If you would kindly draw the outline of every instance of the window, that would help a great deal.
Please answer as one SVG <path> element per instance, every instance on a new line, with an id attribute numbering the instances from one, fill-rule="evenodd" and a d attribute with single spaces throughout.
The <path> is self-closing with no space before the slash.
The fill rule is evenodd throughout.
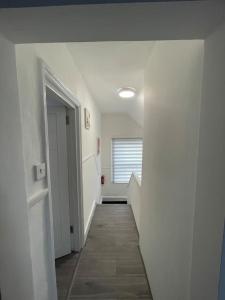
<path id="1" fill-rule="evenodd" d="M 112 139 L 112 179 L 113 183 L 128 183 L 133 172 L 141 178 L 142 172 L 142 158 L 143 144 L 143 140 L 139 138 L 127 138 L 122 139 Z"/>

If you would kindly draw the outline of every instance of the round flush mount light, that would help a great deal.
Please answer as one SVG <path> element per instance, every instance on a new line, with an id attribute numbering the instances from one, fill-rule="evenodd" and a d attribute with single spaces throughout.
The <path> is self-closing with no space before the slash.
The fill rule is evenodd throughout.
<path id="1" fill-rule="evenodd" d="M 136 90 L 133 88 L 128 87 L 124 88 L 120 88 L 118 91 L 119 98 L 120 97 L 126 99 L 133 98 L 136 94 Z"/>

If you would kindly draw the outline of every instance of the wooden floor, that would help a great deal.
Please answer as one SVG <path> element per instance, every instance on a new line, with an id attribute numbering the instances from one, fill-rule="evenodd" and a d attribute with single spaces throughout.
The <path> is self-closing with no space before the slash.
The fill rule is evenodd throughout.
<path id="1" fill-rule="evenodd" d="M 55 264 L 56 272 L 57 290 L 58 296 L 58 300 L 66 300 L 67 295 L 71 282 L 74 272 L 78 259 L 78 253 L 72 253 L 68 255 L 58 259 L 56 259 Z"/>
<path id="2" fill-rule="evenodd" d="M 80 299 L 94 299 L 117 300 L 121 299 L 125 300 L 134 299 L 152 299 L 144 269 L 138 246 L 138 235 L 130 206 L 126 205 L 107 204 L 97 206 L 88 236 L 86 244 L 81 254 L 76 273 L 72 285 L 71 293 L 69 299 L 71 300 Z"/>

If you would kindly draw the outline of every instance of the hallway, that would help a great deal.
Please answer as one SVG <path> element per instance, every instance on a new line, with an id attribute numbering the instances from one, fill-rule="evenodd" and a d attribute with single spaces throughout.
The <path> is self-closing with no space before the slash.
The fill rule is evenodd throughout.
<path id="1" fill-rule="evenodd" d="M 105 204 L 107 205 L 97 205 L 85 246 L 82 252 L 74 278 L 69 300 L 78 299 L 108 299 L 112 300 L 123 299 L 152 299 L 138 246 L 138 235 L 131 207 L 128 205 Z"/>

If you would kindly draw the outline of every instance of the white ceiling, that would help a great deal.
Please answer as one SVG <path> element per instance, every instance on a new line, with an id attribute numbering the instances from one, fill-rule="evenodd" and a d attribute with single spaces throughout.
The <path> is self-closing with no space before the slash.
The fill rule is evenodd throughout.
<path id="1" fill-rule="evenodd" d="M 68 44 L 68 48 L 71 53 L 83 76 L 91 93 L 98 105 L 102 113 L 126 113 L 135 119 L 138 123 L 142 123 L 143 119 L 144 87 L 144 71 L 153 46 L 155 42 L 97 42 L 93 43 L 74 43 Z M 131 99 L 122 99 L 117 95 L 117 90 L 122 87 L 134 87 L 137 91 L 137 95 Z"/>
<path id="2" fill-rule="evenodd" d="M 96 41 L 166 40 L 185 39 L 203 39 L 224 19 L 225 5 L 225 0 L 204 0 L 202 1 L 174 1 L 166 2 L 156 1 L 149 3 L 111 4 L 87 5 L 62 6 L 54 7 L 45 7 L 10 9 L 0 9 L 0 31 L 10 40 L 16 43 L 65 42 Z"/>
<path id="3" fill-rule="evenodd" d="M 147 41 L 168 40 L 205 39 L 225 18 L 225 0 L 203 0 L 201 1 L 179 1 L 143 3 L 120 4 L 84 5 L 11 9 L 0 9 L 0 33 L 15 43 L 83 42 L 91 42 L 102 41 L 104 46 L 100 47 L 101 43 L 91 44 L 78 44 L 70 45 L 71 52 L 84 75 L 91 91 L 96 100 L 103 111 L 126 111 L 137 120 L 141 120 L 142 104 L 141 92 L 143 88 L 143 68 L 151 47 L 151 43 L 132 43 L 128 42 L 112 43 L 107 41 Z M 122 103 L 116 98 L 115 89 L 124 85 L 135 86 L 139 92 L 139 96 L 135 103 Z"/>

